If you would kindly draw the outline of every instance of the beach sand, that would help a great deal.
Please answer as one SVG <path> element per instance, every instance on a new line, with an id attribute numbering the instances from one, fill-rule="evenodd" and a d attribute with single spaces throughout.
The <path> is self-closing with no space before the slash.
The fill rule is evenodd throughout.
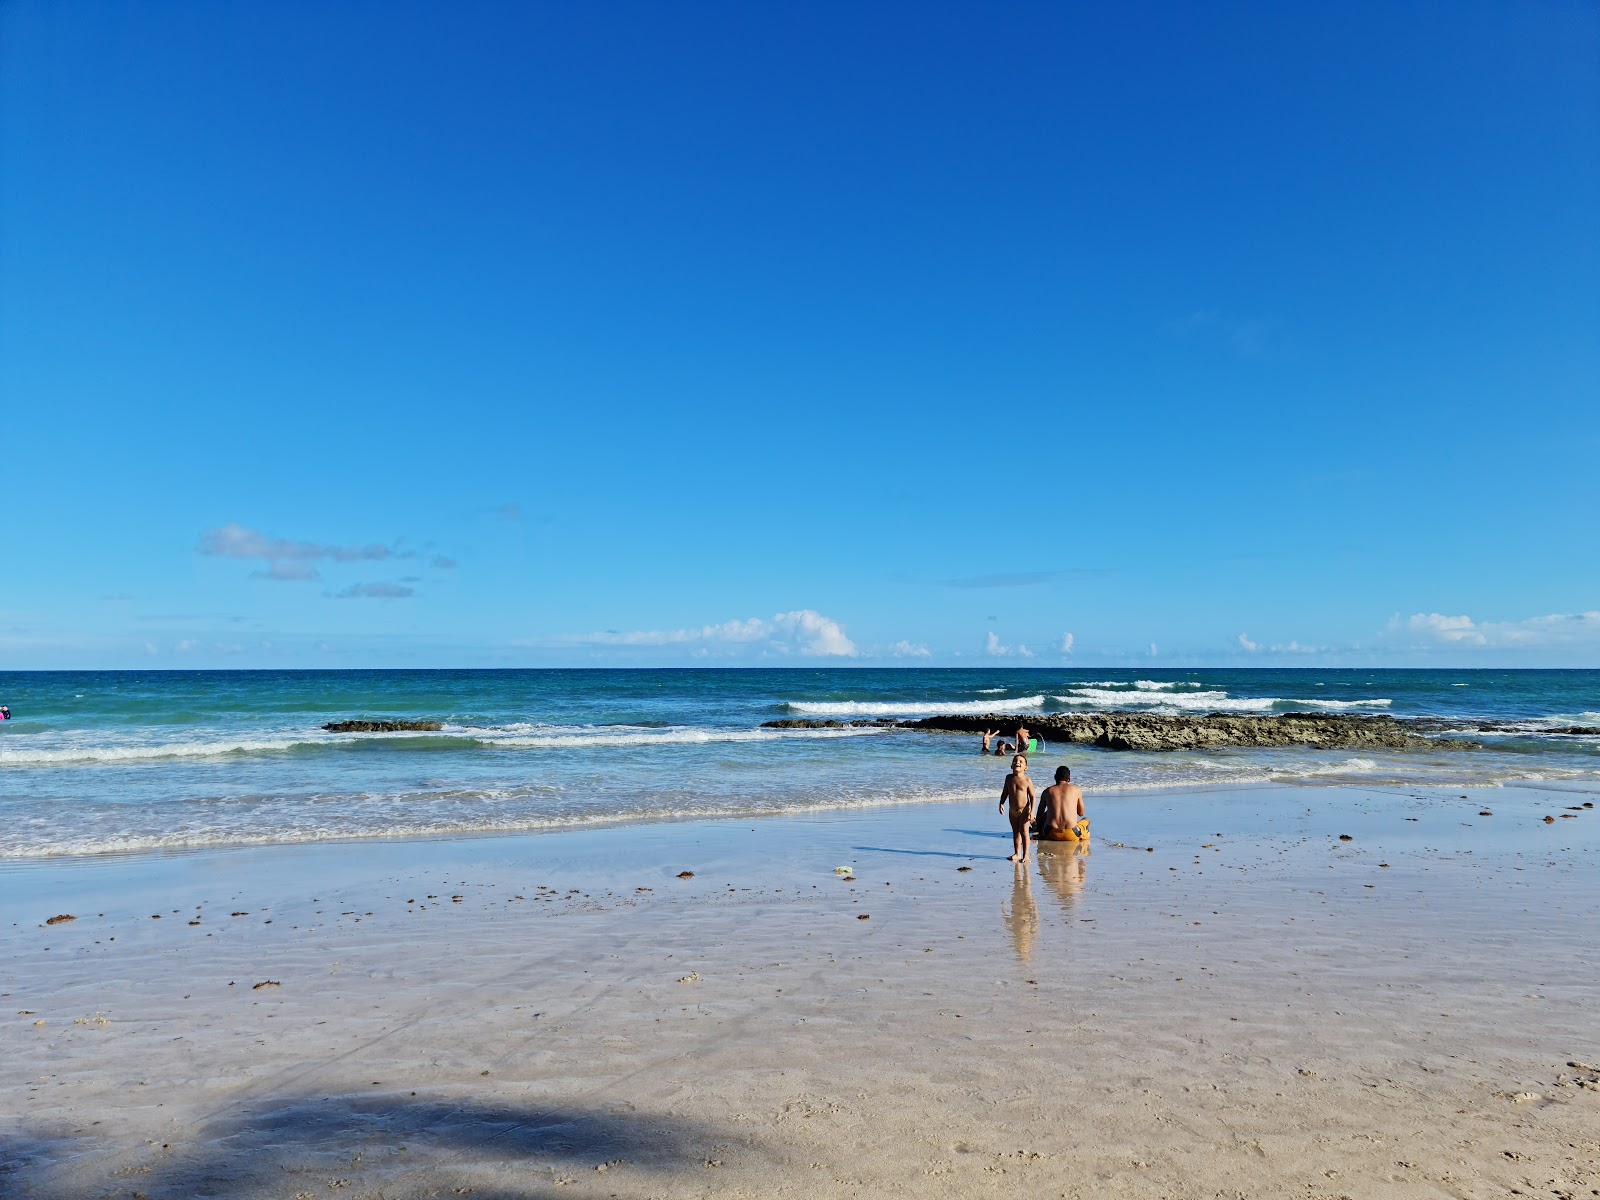
<path id="1" fill-rule="evenodd" d="M 1517 787 L 1445 792 L 1352 786 L 1089 796 L 1093 849 L 1046 845 L 1025 871 L 1005 862 L 1010 836 L 992 804 L 921 806 L 495 838 L 304 845 L 7 866 L 0 875 L 0 1195 L 7 1197 L 600 1197 L 910 1195 L 1440 1197 L 1600 1195 L 1600 825 L 1593 792 Z"/>

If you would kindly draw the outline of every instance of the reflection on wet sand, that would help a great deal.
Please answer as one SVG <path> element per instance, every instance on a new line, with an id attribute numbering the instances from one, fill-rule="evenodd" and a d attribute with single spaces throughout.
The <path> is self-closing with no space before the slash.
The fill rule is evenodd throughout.
<path id="1" fill-rule="evenodd" d="M 1003 920 L 1010 933 L 1019 959 L 1026 961 L 1030 958 L 1037 935 L 1039 922 L 1037 909 L 1031 893 L 1031 874 L 1028 864 L 1018 862 L 1014 867 L 1013 891 L 1009 902 L 1002 905 Z"/>
<path id="2" fill-rule="evenodd" d="M 1056 893 L 1065 908 L 1070 908 L 1085 885 L 1089 844 L 1082 842 L 1041 842 L 1036 847 L 1040 873 L 1044 880 Z"/>

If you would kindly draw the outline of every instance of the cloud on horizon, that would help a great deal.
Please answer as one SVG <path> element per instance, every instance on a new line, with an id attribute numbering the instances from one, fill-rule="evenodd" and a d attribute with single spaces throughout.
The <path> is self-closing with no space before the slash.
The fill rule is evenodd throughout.
<path id="1" fill-rule="evenodd" d="M 622 631 L 608 631 L 559 637 L 546 642 L 521 643 L 570 646 L 683 647 L 699 654 L 750 648 L 777 655 L 794 654 L 807 657 L 857 657 L 860 652 L 840 623 L 811 609 L 779 613 L 768 619 L 731 620 L 694 629 Z"/>
<path id="2" fill-rule="evenodd" d="M 1033 652 L 1024 644 L 1019 644 L 1014 647 L 1002 644 L 995 631 L 989 631 L 986 636 L 984 651 L 989 657 L 1006 657 L 1015 656 L 1021 658 L 1034 658 Z"/>
<path id="3" fill-rule="evenodd" d="M 1449 615 L 1438 613 L 1418 613 L 1406 618 L 1394 615 L 1385 632 L 1391 640 L 1409 641 L 1414 646 L 1422 647 L 1550 649 L 1555 648 L 1600 648 L 1600 610 L 1579 613 L 1552 614 L 1504 622 L 1477 621 L 1466 615 Z"/>

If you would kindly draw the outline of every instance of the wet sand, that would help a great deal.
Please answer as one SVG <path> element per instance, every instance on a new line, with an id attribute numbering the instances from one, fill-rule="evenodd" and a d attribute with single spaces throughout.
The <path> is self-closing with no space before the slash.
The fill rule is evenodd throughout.
<path id="1" fill-rule="evenodd" d="M 0 1194 L 9 1197 L 621 1197 L 717 1195 L 1452 1196 L 1600 1195 L 1600 824 L 1594 792 L 1505 787 L 1467 793 L 1343 787 L 1089 796 L 1093 848 L 1046 844 L 1024 871 L 1006 862 L 1010 834 L 992 804 L 927 806 L 488 839 L 328 844 L 0 868 Z"/>

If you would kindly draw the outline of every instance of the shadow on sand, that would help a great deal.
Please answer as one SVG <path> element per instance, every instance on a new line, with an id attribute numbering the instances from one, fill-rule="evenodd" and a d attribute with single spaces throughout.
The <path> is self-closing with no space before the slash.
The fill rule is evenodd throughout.
<path id="1" fill-rule="evenodd" d="M 916 850 L 861 845 L 851 847 L 852 851 L 880 853 L 925 857 L 942 857 L 959 859 L 964 861 L 987 860 L 1009 861 L 1006 856 L 926 850 Z"/>
<path id="2" fill-rule="evenodd" d="M 616 1109 L 405 1099 L 389 1096 L 270 1097 L 250 1102 L 248 1112 L 234 1112 L 171 1134 L 171 1146 L 99 1147 L 92 1136 L 6 1135 L 0 1138 L 0 1195 L 19 1200 L 68 1200 L 107 1194 L 154 1199 L 213 1197 L 259 1200 L 336 1194 L 406 1200 L 469 1194 L 477 1200 L 517 1200 L 602 1192 L 649 1190 L 680 1170 L 701 1186 L 706 1160 L 747 1149 L 732 1132 L 671 1116 Z"/>

